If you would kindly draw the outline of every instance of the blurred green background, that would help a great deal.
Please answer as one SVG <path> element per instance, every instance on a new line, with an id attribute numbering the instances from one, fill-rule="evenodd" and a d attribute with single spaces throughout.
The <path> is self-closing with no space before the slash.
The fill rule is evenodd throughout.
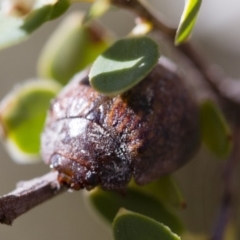
<path id="1" fill-rule="evenodd" d="M 91 240 L 95 239 L 108 240 L 112 239 L 111 234 L 101 222 L 95 219 L 87 209 L 84 203 L 83 191 L 63 194 L 43 204 L 17 219 L 11 227 L 0 225 L 0 240 L 63 240 L 67 239 L 78 240 Z M 236 77 L 240 75 L 239 61 L 240 57 L 240 31 L 237 27 L 240 20 L 240 2 L 236 0 L 209 0 L 203 2 L 198 21 L 193 36 L 194 40 L 213 61 L 221 65 L 229 75 Z M 194 160 L 175 174 L 186 198 L 188 206 L 184 212 L 180 212 L 186 224 L 192 231 L 203 232 L 209 232 L 213 227 L 214 221 L 217 216 L 222 187 L 222 170 L 224 163 L 217 161 L 203 149 Z M 41 49 L 49 35 L 62 19 L 45 24 L 23 43 L 0 52 L 0 98 L 3 98 L 6 94 L 16 83 L 36 76 L 36 63 Z M 42 163 L 34 165 L 18 165 L 11 161 L 2 145 L 0 145 L 0 194 L 2 195 L 14 189 L 16 183 L 20 180 L 26 180 L 46 173 L 50 169 Z M 102 17 L 102 22 L 119 35 L 123 36 L 129 32 L 134 25 L 134 19 L 130 14 L 122 11 L 114 10 Z M 171 24 L 177 25 L 184 5 L 184 0 L 151 0 L 151 4 L 162 13 Z M 89 4 L 74 4 L 68 12 L 78 9 L 87 9 Z M 240 209 L 236 207 L 236 216 Z"/>

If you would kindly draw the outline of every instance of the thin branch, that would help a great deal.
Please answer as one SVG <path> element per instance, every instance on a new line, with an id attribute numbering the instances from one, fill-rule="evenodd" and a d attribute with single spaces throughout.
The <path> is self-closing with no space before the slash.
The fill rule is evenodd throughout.
<path id="1" fill-rule="evenodd" d="M 27 181 L 25 181 L 18 183 L 17 188 L 13 191 L 6 195 L 0 197 L 0 223 L 11 225 L 14 219 L 30 210 L 31 209 L 40 204 L 66 190 L 66 188 L 59 184 L 57 178 L 58 172 L 51 172 L 43 176 Z"/>
<path id="2" fill-rule="evenodd" d="M 238 126 L 234 132 L 234 142 L 233 140 L 234 145 L 233 148 L 232 153 L 228 161 L 227 161 L 223 177 L 224 183 L 224 191 L 223 193 L 221 206 L 219 214 L 217 221 L 211 240 L 223 240 L 223 239 L 227 224 L 228 224 L 233 212 L 232 205 L 234 189 L 233 188 L 234 178 L 236 170 L 236 166 L 238 163 L 239 158 L 240 154 L 240 129 Z"/>
<path id="3" fill-rule="evenodd" d="M 159 30 L 165 34 L 173 39 L 174 39 L 176 33 L 176 29 L 170 27 L 163 23 L 162 19 L 160 19 L 160 16 L 157 16 L 157 17 L 141 2 L 137 0 L 110 0 L 112 4 L 118 7 L 127 9 L 134 13 L 138 16 L 152 23 L 154 29 L 158 29 Z"/>
<path id="4" fill-rule="evenodd" d="M 196 67 L 199 72 L 204 78 L 211 88 L 214 93 L 222 100 L 228 104 L 235 105 L 239 108 L 240 104 L 240 82 L 228 77 L 226 77 L 223 71 L 220 67 L 215 64 L 213 64 L 207 60 L 205 56 L 196 49 L 190 42 L 187 42 L 177 47 L 177 49 L 181 51 L 192 63 Z"/>

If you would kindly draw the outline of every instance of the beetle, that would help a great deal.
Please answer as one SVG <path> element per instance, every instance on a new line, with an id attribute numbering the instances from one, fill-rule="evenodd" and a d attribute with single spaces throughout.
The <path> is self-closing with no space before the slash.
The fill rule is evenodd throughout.
<path id="1" fill-rule="evenodd" d="M 84 188 L 91 189 L 98 185 L 107 190 L 119 190 L 124 189 L 133 176 L 136 183 L 140 185 L 146 184 L 174 171 L 189 161 L 198 148 L 200 141 L 198 107 L 181 78 L 163 61 L 159 61 L 152 71 L 136 86 L 121 95 L 111 98 L 103 95 L 93 90 L 89 83 L 88 76 L 88 71 L 84 71 L 77 75 L 73 79 L 52 102 L 41 139 L 42 145 L 41 149 L 43 160 L 59 173 L 59 181 L 65 184 L 70 188 L 77 190 Z"/>

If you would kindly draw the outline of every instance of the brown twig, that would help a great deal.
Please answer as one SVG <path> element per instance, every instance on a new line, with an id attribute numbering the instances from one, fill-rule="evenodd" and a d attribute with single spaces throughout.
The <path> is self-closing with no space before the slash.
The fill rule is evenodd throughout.
<path id="1" fill-rule="evenodd" d="M 218 66 L 209 62 L 190 42 L 187 42 L 177 47 L 191 62 L 196 68 L 203 77 L 206 82 L 208 83 L 212 90 L 218 97 L 221 100 L 230 107 L 234 106 L 238 108 L 240 107 L 240 82 L 228 77 L 226 77 L 222 69 Z"/>
<path id="2" fill-rule="evenodd" d="M 154 29 L 158 29 L 159 30 L 165 34 L 173 39 L 174 39 L 176 33 L 176 29 L 170 27 L 163 23 L 159 16 L 157 17 L 149 10 L 139 1 L 135 0 L 111 0 L 111 3 L 116 6 L 118 7 L 127 9 L 134 13 L 138 16 L 152 23 Z"/>
<path id="3" fill-rule="evenodd" d="M 58 172 L 51 172 L 43 176 L 27 181 L 22 182 L 18 183 L 17 188 L 13 191 L 8 194 L 1 197 L 0 200 L 0 223 L 11 225 L 14 219 L 15 219 L 22 214 L 28 211 L 34 207 L 40 204 L 66 190 L 66 188 L 59 184 L 57 178 Z"/>
<path id="4" fill-rule="evenodd" d="M 224 186 L 224 190 L 222 198 L 222 201 L 220 209 L 218 218 L 217 219 L 216 226 L 215 226 L 211 240 L 223 240 L 224 235 L 226 227 L 232 215 L 233 211 L 232 207 L 234 188 L 233 190 L 233 185 L 236 168 L 236 166 L 238 162 L 240 154 L 240 128 L 238 127 L 234 133 L 234 139 L 233 144 L 234 142 L 232 153 L 229 159 L 226 164 L 225 170 L 223 174 Z"/>

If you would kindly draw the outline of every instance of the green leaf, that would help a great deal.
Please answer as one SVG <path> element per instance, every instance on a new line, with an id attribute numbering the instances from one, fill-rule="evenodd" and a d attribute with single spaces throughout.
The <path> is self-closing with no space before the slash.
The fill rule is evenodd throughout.
<path id="1" fill-rule="evenodd" d="M 232 137 L 230 129 L 221 111 L 212 101 L 208 100 L 208 101 L 203 102 L 200 107 L 201 132 L 203 141 L 209 150 L 218 157 L 221 158 L 225 158 L 230 154 L 232 146 Z"/>
<path id="2" fill-rule="evenodd" d="M 84 22 L 86 22 L 100 17 L 106 13 L 110 7 L 110 0 L 95 0 L 93 4 L 91 6 L 84 19 Z"/>
<path id="3" fill-rule="evenodd" d="M 40 136 L 45 122 L 46 114 L 50 104 L 50 101 L 60 89 L 60 85 L 55 82 L 49 81 L 37 80 L 35 81 L 29 81 L 17 87 L 2 100 L 0 106 L 0 120 L 1 136 L 6 147 L 13 160 L 20 163 L 28 163 L 35 162 L 39 159 L 40 141 Z"/>
<path id="4" fill-rule="evenodd" d="M 116 42 L 109 48 L 97 58 L 92 67 L 89 74 L 90 82 L 92 86 L 95 90 L 108 96 L 115 96 L 124 92 L 128 90 L 144 79 L 144 78 L 153 68 L 157 63 L 159 56 L 158 45 L 154 41 L 144 36 L 142 37 L 134 37 L 130 38 L 122 39 Z"/>
<path id="5" fill-rule="evenodd" d="M 52 20 L 57 18 L 64 14 L 68 9 L 70 6 L 70 1 L 68 0 L 58 0 L 58 1 L 53 7 L 53 8 L 50 18 L 49 16 L 49 20 Z"/>
<path id="6" fill-rule="evenodd" d="M 183 227 L 181 223 L 177 217 L 164 205 L 158 200 L 153 197 L 142 192 L 137 191 L 133 189 L 127 189 L 127 192 L 123 195 L 115 192 L 105 191 L 99 188 L 97 188 L 86 194 L 87 195 L 89 202 L 100 214 L 103 218 L 111 223 L 119 209 L 123 207 L 131 210 L 148 216 L 167 225 L 175 232 L 179 234 L 183 231 Z"/>
<path id="7" fill-rule="evenodd" d="M 186 207 L 186 203 L 183 197 L 179 188 L 173 178 L 169 175 L 168 176 L 164 176 L 157 180 L 152 182 L 149 184 L 142 186 L 140 186 L 136 184 L 132 181 L 129 187 L 131 187 L 139 191 L 144 192 L 158 199 L 165 204 L 171 207 L 178 208 L 184 208 Z"/>
<path id="8" fill-rule="evenodd" d="M 33 8 L 27 15 L 23 17 L 19 17 L 8 15 L 2 11 L 0 11 L 0 49 L 5 48 L 14 44 L 16 44 L 26 39 L 30 34 L 44 23 L 52 19 L 57 17 L 63 13 L 67 8 L 69 4 L 67 0 L 59 0 L 55 3 L 52 1 L 37 0 Z"/>
<path id="9" fill-rule="evenodd" d="M 32 33 L 32 32 L 38 28 L 44 23 L 49 20 L 53 10 L 53 5 L 51 4 L 46 4 L 48 5 L 43 5 L 42 7 L 35 9 L 28 14 L 25 18 L 21 27 L 20 28 L 26 32 L 28 34 Z"/>
<path id="10" fill-rule="evenodd" d="M 185 0 L 185 5 L 184 9 L 177 32 L 175 39 L 175 44 L 178 45 L 179 45 L 186 41 L 189 37 L 192 31 L 196 21 L 197 17 L 201 4 L 202 1 L 200 0 Z"/>
<path id="11" fill-rule="evenodd" d="M 182 240 L 207 240 L 211 239 L 211 237 L 205 234 L 201 234 L 197 233 L 185 232 L 181 237 Z"/>
<path id="12" fill-rule="evenodd" d="M 72 77 L 76 73 L 83 69 L 94 61 L 100 53 L 101 53 L 109 46 L 110 42 L 110 38 L 107 33 L 105 29 L 100 25 L 93 22 L 91 24 L 85 25 L 82 24 L 83 14 L 75 12 L 68 16 L 54 33 L 46 44 L 43 50 L 39 59 L 38 67 L 38 71 L 39 75 L 43 78 L 47 78 L 54 79 L 58 81 L 62 84 L 66 84 Z"/>
<path id="13" fill-rule="evenodd" d="M 238 239 L 238 238 L 237 234 L 238 236 L 237 230 L 238 228 L 235 221 L 232 219 L 230 219 L 227 224 L 225 228 L 224 234 L 222 239 L 225 240 L 234 240 Z"/>
<path id="14" fill-rule="evenodd" d="M 181 238 L 175 234 L 166 226 L 159 222 L 155 221 L 155 220 L 140 214 L 136 213 L 123 209 L 121 209 L 118 213 L 114 220 L 113 225 L 114 240 L 180 240 Z"/>

